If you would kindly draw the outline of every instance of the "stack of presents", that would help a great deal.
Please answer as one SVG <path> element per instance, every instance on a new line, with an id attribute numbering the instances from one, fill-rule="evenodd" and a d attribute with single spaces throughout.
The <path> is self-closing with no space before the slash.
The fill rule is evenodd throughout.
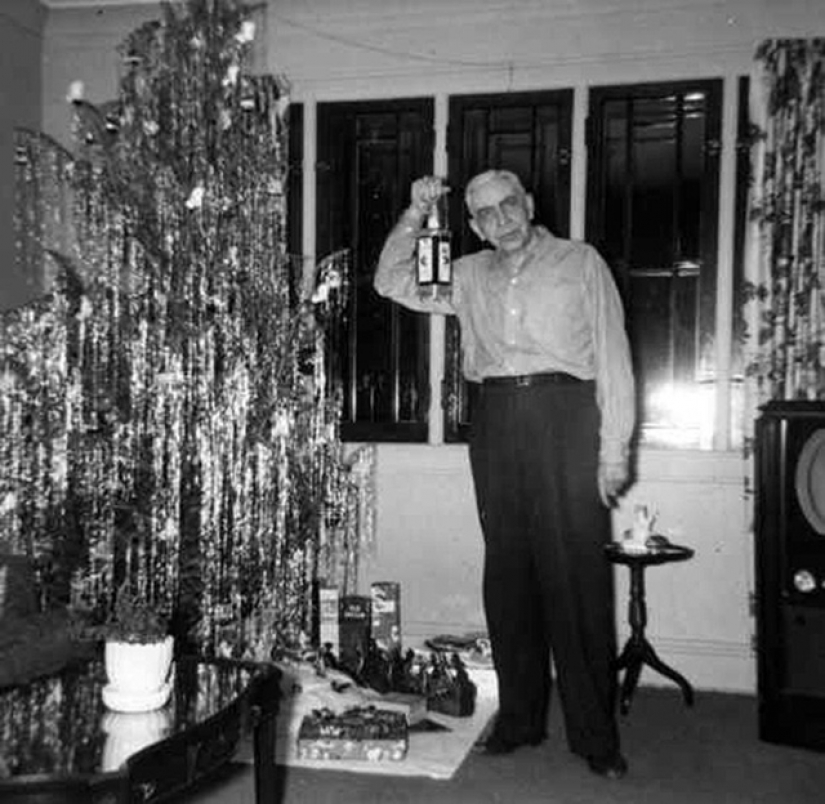
<path id="1" fill-rule="evenodd" d="M 476 688 L 457 652 L 434 650 L 426 654 L 403 648 L 401 635 L 400 586 L 397 582 L 374 582 L 368 595 L 340 595 L 336 588 L 319 585 L 317 602 L 318 673 L 333 671 L 336 679 L 346 678 L 369 693 L 366 704 L 341 709 L 328 707 L 313 710 L 303 716 L 298 734 L 298 757 L 305 759 L 324 759 L 403 760 L 407 754 L 410 730 L 426 726 L 428 711 L 458 717 L 469 717 L 475 710 Z"/>

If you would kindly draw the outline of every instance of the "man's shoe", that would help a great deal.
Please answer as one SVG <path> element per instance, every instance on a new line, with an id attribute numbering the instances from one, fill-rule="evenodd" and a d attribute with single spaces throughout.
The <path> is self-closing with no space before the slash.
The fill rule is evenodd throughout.
<path id="1" fill-rule="evenodd" d="M 539 734 L 523 739 L 514 739 L 506 737 L 494 729 L 486 740 L 477 744 L 477 750 L 486 755 L 503 755 L 511 753 L 520 748 L 526 746 L 537 746 L 543 742 L 545 738 L 545 734 Z"/>
<path id="2" fill-rule="evenodd" d="M 592 757 L 588 758 L 588 765 L 591 771 L 600 776 L 613 780 L 617 780 L 622 778 L 627 774 L 628 768 L 627 760 L 619 753 L 615 753 L 605 757 Z"/>

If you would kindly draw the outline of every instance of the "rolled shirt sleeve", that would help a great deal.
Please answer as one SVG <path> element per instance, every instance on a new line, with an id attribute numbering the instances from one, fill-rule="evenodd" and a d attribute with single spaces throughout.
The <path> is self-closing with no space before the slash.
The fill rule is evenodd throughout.
<path id="1" fill-rule="evenodd" d="M 443 314 L 451 314 L 455 312 L 453 305 L 449 300 L 428 298 L 420 296 L 416 279 L 415 262 L 415 250 L 417 238 L 420 228 L 420 216 L 408 209 L 390 233 L 381 252 L 373 283 L 376 292 L 412 310 Z"/>
<path id="2" fill-rule="evenodd" d="M 584 267 L 593 333 L 593 367 L 595 375 L 597 400 L 601 414 L 601 461 L 608 463 L 626 462 L 635 423 L 635 386 L 629 345 L 626 333 L 623 306 L 608 266 L 595 249 L 587 246 L 587 257 Z"/>
<path id="3" fill-rule="evenodd" d="M 600 460 L 604 463 L 626 463 L 635 423 L 635 393 L 633 372 L 622 303 L 611 272 L 598 251 L 588 244 L 554 237 L 543 227 L 536 227 L 536 235 L 521 273 L 508 275 L 495 251 L 482 250 L 453 261 L 453 293 L 447 301 L 419 297 L 415 274 L 415 245 L 421 218 L 409 209 L 390 233 L 380 256 L 373 284 L 378 293 L 412 310 L 457 315 L 460 321 L 463 375 L 470 381 L 482 381 L 485 377 L 559 371 L 595 382 L 596 399 L 601 414 L 600 437 Z"/>

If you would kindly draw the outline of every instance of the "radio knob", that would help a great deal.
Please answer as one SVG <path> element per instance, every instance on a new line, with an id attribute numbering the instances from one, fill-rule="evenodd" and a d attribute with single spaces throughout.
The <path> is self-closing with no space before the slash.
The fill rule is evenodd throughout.
<path id="1" fill-rule="evenodd" d="M 805 593 L 809 593 L 815 590 L 817 585 L 816 580 L 812 573 L 807 570 L 799 570 L 794 574 L 793 581 L 796 590 Z"/>

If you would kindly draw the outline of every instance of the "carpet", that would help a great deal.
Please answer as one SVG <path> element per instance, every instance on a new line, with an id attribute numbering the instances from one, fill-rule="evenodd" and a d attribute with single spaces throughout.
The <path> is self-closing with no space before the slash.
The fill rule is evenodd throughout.
<path id="1" fill-rule="evenodd" d="M 278 764 L 309 769 L 343 771 L 355 773 L 397 776 L 418 776 L 444 780 L 452 778 L 494 715 L 497 705 L 497 693 L 495 673 L 487 667 L 467 669 L 477 688 L 476 706 L 473 716 L 459 718 L 428 711 L 424 726 L 419 725 L 410 729 L 408 755 L 401 761 L 335 760 L 308 760 L 297 757 L 297 735 L 303 715 L 315 709 L 327 707 L 336 711 L 375 702 L 352 684 L 341 690 L 340 682 L 333 686 L 334 679 L 317 677 L 312 666 L 291 665 L 284 669 L 284 697 L 278 721 L 276 760 Z"/>

